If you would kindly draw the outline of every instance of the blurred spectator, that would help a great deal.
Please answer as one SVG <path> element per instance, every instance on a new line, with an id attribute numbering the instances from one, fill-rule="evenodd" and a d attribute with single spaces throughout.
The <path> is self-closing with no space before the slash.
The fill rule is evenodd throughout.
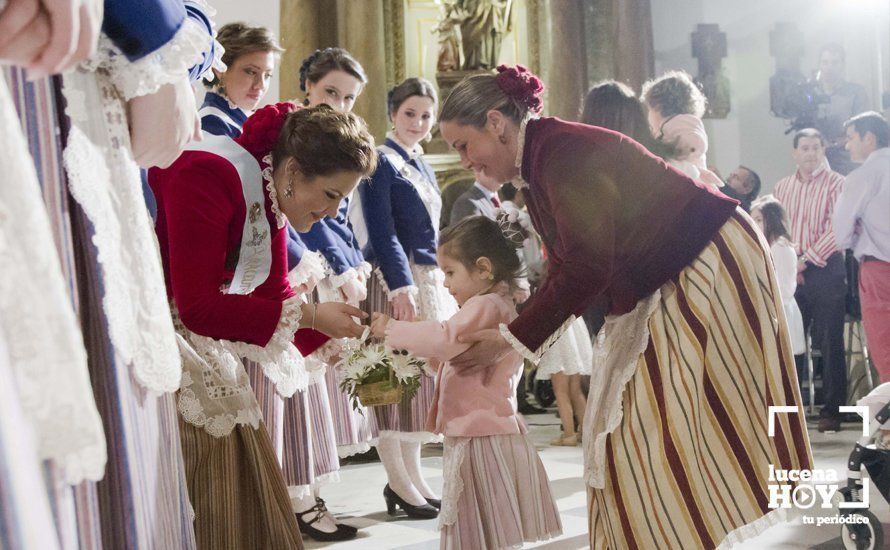
<path id="1" fill-rule="evenodd" d="M 849 152 L 844 149 L 845 135 L 844 124 L 849 118 L 870 108 L 867 94 L 863 86 L 847 81 L 845 73 L 846 57 L 844 48 L 836 43 L 828 43 L 821 48 L 819 59 L 819 66 L 816 78 L 808 83 L 808 96 L 813 103 L 812 125 L 821 132 L 826 142 L 826 156 L 833 171 L 846 175 L 857 166 L 851 160 Z"/>
<path id="2" fill-rule="evenodd" d="M 746 166 L 740 165 L 732 172 L 727 180 L 727 185 L 721 189 L 723 193 L 730 197 L 740 201 L 742 207 L 746 212 L 750 212 L 752 203 L 759 195 L 761 188 L 761 181 L 759 175 L 754 171 Z"/>
<path id="3" fill-rule="evenodd" d="M 450 224 L 452 225 L 467 217 L 481 215 L 494 219 L 496 210 L 501 206 L 497 192 L 502 187 L 502 182 L 490 179 L 477 172 L 475 183 L 455 200 L 450 213 Z"/>
<path id="4" fill-rule="evenodd" d="M 859 278 L 859 292 L 863 323 L 871 355 L 882 382 L 890 382 L 890 129 L 886 120 L 877 112 L 867 112 L 856 116 L 845 123 L 847 141 L 846 146 L 852 161 L 863 164 L 848 175 L 834 212 L 833 225 L 838 248 L 851 248 L 860 265 Z"/>

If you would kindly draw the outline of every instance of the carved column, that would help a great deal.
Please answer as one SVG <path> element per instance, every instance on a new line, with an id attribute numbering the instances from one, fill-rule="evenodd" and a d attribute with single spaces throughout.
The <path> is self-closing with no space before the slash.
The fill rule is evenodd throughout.
<path id="1" fill-rule="evenodd" d="M 286 50 L 282 57 L 279 70 L 280 84 L 280 99 L 285 100 L 298 99 L 302 100 L 303 94 L 299 89 L 299 69 L 303 59 L 317 49 L 336 45 L 336 4 L 323 0 L 280 0 L 280 24 L 279 35 L 281 44 Z"/>
<path id="2" fill-rule="evenodd" d="M 583 14 L 580 0 L 551 0 L 549 14 L 551 20 L 550 35 L 550 65 L 547 84 L 548 88 L 545 106 L 550 114 L 569 120 L 577 120 L 580 104 L 587 87 L 585 43 L 583 33 Z"/>
<path id="3" fill-rule="evenodd" d="M 384 36 L 385 32 L 383 0 L 337 0 L 338 37 L 340 45 L 348 50 L 362 64 L 369 79 L 369 83 L 356 103 L 354 111 L 366 120 L 375 138 L 382 140 L 389 125 L 385 101 L 387 90 L 386 76 L 387 72 Z"/>

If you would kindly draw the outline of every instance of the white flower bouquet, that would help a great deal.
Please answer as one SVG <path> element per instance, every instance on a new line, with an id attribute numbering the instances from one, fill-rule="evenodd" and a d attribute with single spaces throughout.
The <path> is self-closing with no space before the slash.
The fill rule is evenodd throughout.
<path id="1" fill-rule="evenodd" d="M 413 356 L 404 351 L 397 351 L 388 348 L 381 343 L 367 342 L 367 331 L 360 340 L 354 340 L 344 345 L 342 359 L 337 365 L 341 377 L 340 388 L 349 395 L 354 409 L 360 410 L 359 404 L 367 407 L 388 405 L 400 402 L 403 397 L 412 398 L 419 388 L 424 361 Z"/>

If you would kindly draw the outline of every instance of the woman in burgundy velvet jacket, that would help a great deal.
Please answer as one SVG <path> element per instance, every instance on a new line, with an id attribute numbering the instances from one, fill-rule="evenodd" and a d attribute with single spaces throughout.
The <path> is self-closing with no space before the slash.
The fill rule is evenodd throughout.
<path id="1" fill-rule="evenodd" d="M 611 130 L 536 116 L 542 108 L 540 80 L 523 67 L 499 67 L 497 74 L 472 75 L 457 85 L 443 105 L 440 121 L 443 137 L 460 154 L 463 166 L 525 188 L 529 213 L 550 254 L 551 267 L 541 287 L 514 322 L 469 337 L 477 344 L 451 362 L 456 366 L 478 364 L 512 348 L 536 362 L 568 325 L 598 299 L 607 301 L 610 313 L 598 339 L 583 437 L 591 522 L 591 548 L 711 548 L 755 535 L 780 518 L 769 506 L 769 465 L 784 469 L 810 468 L 811 454 L 801 414 L 777 418 L 775 437 L 768 432 L 768 406 L 801 404 L 780 298 L 767 247 L 748 216 L 732 201 L 672 168 L 630 138 Z"/>
<path id="2" fill-rule="evenodd" d="M 284 398 L 307 387 L 307 374 L 296 346 L 311 328 L 333 337 L 357 337 L 363 330 L 351 317 L 365 317 L 359 309 L 340 303 L 306 304 L 294 293 L 287 280 L 287 222 L 303 231 L 326 215 L 335 215 L 341 199 L 377 167 L 374 142 L 361 118 L 336 112 L 326 106 L 298 110 L 293 104 L 283 103 L 262 108 L 248 119 L 239 138 L 206 135 L 202 141 L 193 144 L 167 169 L 149 171 L 149 181 L 158 203 L 156 230 L 183 360 L 183 376 L 179 392 L 180 430 L 190 498 L 194 508 L 196 537 L 199 548 L 301 548 L 300 535 L 281 472 L 241 359 L 256 361 Z"/>

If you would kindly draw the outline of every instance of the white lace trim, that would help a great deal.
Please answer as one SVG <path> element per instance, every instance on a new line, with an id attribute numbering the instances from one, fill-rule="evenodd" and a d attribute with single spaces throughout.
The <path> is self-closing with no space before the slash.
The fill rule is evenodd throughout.
<path id="1" fill-rule="evenodd" d="M 288 486 L 288 495 L 293 500 L 305 498 L 311 496 L 314 488 L 329 483 L 337 483 L 341 481 L 339 471 L 334 471 L 316 476 L 315 476 L 312 483 L 307 485 L 293 486 Z"/>
<path id="2" fill-rule="evenodd" d="M 12 385 L 31 426 L 22 426 L 23 431 L 33 429 L 35 446 L 41 458 L 54 461 L 61 471 L 65 483 L 73 485 L 85 480 L 98 481 L 103 477 L 107 458 L 103 427 L 95 403 L 88 373 L 86 352 L 51 231 L 45 203 L 41 197 L 37 174 L 4 79 L 0 76 L 0 171 L 4 175 L 0 189 L 0 294 L 0 337 L 6 344 L 10 370 L 16 379 L 0 382 Z"/>
<path id="3" fill-rule="evenodd" d="M 266 182 L 265 186 L 269 195 L 271 203 L 271 209 L 276 219 L 276 224 L 278 229 L 283 228 L 287 222 L 287 219 L 280 209 L 278 200 L 277 191 L 274 184 L 272 162 L 272 157 L 270 153 L 263 157 L 262 162 L 263 167 L 262 172 L 263 178 Z"/>
<path id="4" fill-rule="evenodd" d="M 326 277 L 326 262 L 321 254 L 307 249 L 304 252 L 297 266 L 290 270 L 287 277 L 290 285 L 294 290 L 303 285 L 307 285 L 307 292 L 311 292 L 320 281 Z"/>
<path id="5" fill-rule="evenodd" d="M 443 492 L 439 517 L 438 529 L 442 530 L 447 526 L 453 525 L 458 519 L 459 500 L 464 488 L 462 479 L 460 474 L 462 465 L 465 458 L 466 448 L 470 441 L 470 437 L 447 437 L 445 441 L 443 455 Z"/>
<path id="6" fill-rule="evenodd" d="M 410 294 L 415 297 L 417 297 L 418 289 L 416 285 L 407 285 L 391 291 L 386 282 L 384 275 L 378 266 L 374 271 L 374 273 L 378 280 L 384 292 L 390 300 L 400 294 Z"/>
<path id="7" fill-rule="evenodd" d="M 361 454 L 369 451 L 372 446 L 369 441 L 368 441 L 355 444 L 338 446 L 337 450 L 339 459 L 346 458 L 357 454 Z"/>
<path id="8" fill-rule="evenodd" d="M 298 328 L 302 313 L 301 307 L 303 303 L 299 297 L 291 297 L 283 303 L 280 320 L 270 340 L 264 347 L 247 343 L 216 339 L 192 333 L 191 340 L 199 354 L 217 355 L 221 349 L 229 354 L 221 360 L 231 363 L 241 358 L 259 363 L 266 377 L 272 381 L 278 394 L 285 398 L 290 397 L 297 391 L 303 391 L 308 387 L 309 379 L 303 357 L 293 344 L 294 335 Z M 230 365 L 233 371 L 236 365 Z"/>
<path id="9" fill-rule="evenodd" d="M 411 262 L 411 268 L 413 279 L 418 290 L 417 295 L 417 319 L 444 322 L 451 318 L 458 310 L 457 302 L 444 286 L 444 273 L 435 265 L 422 265 Z"/>
<path id="10" fill-rule="evenodd" d="M 309 381 L 309 385 L 315 385 L 324 381 L 327 368 L 327 364 L 314 353 L 309 356 L 304 358 L 304 361 Z"/>
<path id="11" fill-rule="evenodd" d="M 372 438 L 369 442 L 369 446 L 377 446 L 383 437 L 390 438 L 403 442 L 407 442 L 424 444 L 433 443 L 441 443 L 444 439 L 443 435 L 425 431 L 415 432 L 404 432 L 389 430 L 381 430 L 377 437 Z"/>
<path id="12" fill-rule="evenodd" d="M 157 50 L 136 61 L 130 61 L 104 33 L 100 36 L 97 53 L 91 58 L 80 65 L 89 72 L 99 69 L 107 70 L 113 84 L 125 100 L 155 93 L 161 86 L 179 81 L 186 77 L 191 68 L 201 63 L 211 38 L 204 27 L 190 17 L 186 17 L 181 27 L 169 42 Z"/>
<path id="13" fill-rule="evenodd" d="M 604 488 L 606 439 L 620 424 L 623 417 L 623 397 L 626 386 L 635 373 L 640 356 L 645 352 L 650 336 L 648 324 L 661 299 L 661 290 L 656 290 L 652 295 L 639 301 L 635 309 L 624 315 L 607 317 L 606 322 L 597 336 L 594 352 L 594 363 L 591 376 L 587 410 L 582 431 L 585 463 L 584 479 L 592 488 Z"/>
<path id="14" fill-rule="evenodd" d="M 370 277 L 372 269 L 369 263 L 364 261 L 356 266 L 352 267 L 338 275 L 331 270 L 327 278 L 332 288 L 338 289 L 348 282 L 362 278 L 366 281 Z"/>
<path id="15" fill-rule="evenodd" d="M 751 539 L 758 536 L 768 529 L 781 523 L 786 523 L 792 520 L 791 516 L 800 516 L 800 510 L 793 510 L 790 514 L 788 509 L 778 508 L 768 513 L 751 523 L 740 527 L 727 534 L 716 550 L 726 550 Z"/>
<path id="16" fill-rule="evenodd" d="M 63 92 L 67 102 L 66 113 L 72 123 L 63 157 L 71 195 L 81 206 L 94 228 L 93 241 L 97 249 L 104 291 L 102 302 L 111 342 L 122 363 L 131 365 L 135 379 L 149 391 L 160 393 L 176 391 L 180 384 L 181 365 L 168 304 L 160 255 L 152 221 L 145 206 L 139 169 L 131 155 L 125 104 L 104 71 L 92 73 L 79 69 L 64 74 Z"/>
<path id="17" fill-rule="evenodd" d="M 526 133 L 526 128 L 529 121 L 537 119 L 538 117 L 530 113 L 520 122 L 517 140 L 517 155 L 514 164 L 518 170 L 518 174 L 511 181 L 516 188 L 520 189 L 528 186 L 528 184 L 522 177 L 521 173 Z"/>
<path id="18" fill-rule="evenodd" d="M 183 383 L 178 396 L 178 408 L 185 421 L 203 429 L 212 436 L 218 438 L 228 436 L 237 425 L 248 425 L 255 429 L 259 429 L 262 414 L 258 406 L 241 408 L 234 414 L 229 412 L 208 416 L 199 398 L 191 387 L 194 383 L 189 372 L 184 372 L 183 377 Z"/>
<path id="19" fill-rule="evenodd" d="M 323 345 L 309 356 L 314 358 L 325 365 L 334 364 L 338 361 L 338 357 L 342 352 L 345 339 L 330 339 Z"/>
<path id="20" fill-rule="evenodd" d="M 508 326 L 503 323 L 499 325 L 499 331 L 503 338 L 517 351 L 526 359 L 537 365 L 543 356 L 559 339 L 571 326 L 577 318 L 573 314 L 549 336 L 541 345 L 535 353 L 529 349 L 510 332 Z"/>

